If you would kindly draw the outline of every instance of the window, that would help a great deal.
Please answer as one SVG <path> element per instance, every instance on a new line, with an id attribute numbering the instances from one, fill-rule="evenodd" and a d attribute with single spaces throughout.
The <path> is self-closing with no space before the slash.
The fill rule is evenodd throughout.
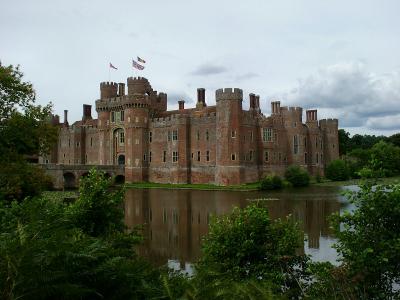
<path id="1" fill-rule="evenodd" d="M 307 153 L 304 153 L 304 163 L 307 164 Z"/>
<path id="2" fill-rule="evenodd" d="M 278 137 L 277 133 L 274 133 L 274 139 L 275 143 L 278 143 Z"/>
<path id="3" fill-rule="evenodd" d="M 236 155 L 235 154 L 231 154 L 231 160 L 234 161 L 236 160 Z"/>
<path id="4" fill-rule="evenodd" d="M 124 111 L 121 111 L 120 114 L 120 120 L 123 121 L 124 121 Z"/>
<path id="5" fill-rule="evenodd" d="M 93 138 L 91 136 L 90 141 L 90 145 L 92 148 L 93 144 Z"/>
<path id="6" fill-rule="evenodd" d="M 249 160 L 252 161 L 253 159 L 253 150 L 250 150 L 249 155 Z"/>
<path id="7" fill-rule="evenodd" d="M 304 137 L 304 148 L 308 147 L 307 146 L 307 139 L 308 138 Z"/>
<path id="8" fill-rule="evenodd" d="M 294 154 L 298 154 L 299 150 L 298 136 L 296 135 L 294 136 L 293 137 L 293 152 Z"/>
<path id="9" fill-rule="evenodd" d="M 323 150 L 323 142 L 321 138 L 320 141 L 320 149 Z"/>
<path id="10" fill-rule="evenodd" d="M 315 138 L 315 145 L 317 149 L 318 147 L 318 138 Z"/>
<path id="11" fill-rule="evenodd" d="M 264 142 L 268 142 L 272 141 L 272 128 L 263 128 L 263 140 Z"/>
<path id="12" fill-rule="evenodd" d="M 206 139 L 208 142 L 209 138 L 209 132 L 210 131 L 206 130 Z"/>
<path id="13" fill-rule="evenodd" d="M 165 208 L 163 210 L 163 223 L 165 224 L 167 221 L 167 212 Z"/>
<path id="14" fill-rule="evenodd" d="M 152 133 L 150 130 L 149 135 L 149 141 L 151 144 L 152 140 Z"/>
<path id="15" fill-rule="evenodd" d="M 149 155 L 149 162 L 153 161 L 152 160 L 152 153 L 150 150 Z"/>
<path id="16" fill-rule="evenodd" d="M 177 162 L 178 160 L 178 152 L 177 151 L 173 151 L 172 160 L 173 162 Z"/>
<path id="17" fill-rule="evenodd" d="M 146 161 L 147 159 L 147 157 L 145 153 L 143 156 L 143 161 Z"/>
<path id="18" fill-rule="evenodd" d="M 200 140 L 200 131 L 198 129 L 197 134 L 197 140 Z"/>
<path id="19" fill-rule="evenodd" d="M 76 145 L 76 147 L 79 147 L 80 146 L 80 142 L 77 142 Z"/>
<path id="20" fill-rule="evenodd" d="M 68 141 L 68 145 L 70 148 L 71 145 L 70 138 Z"/>
<path id="21" fill-rule="evenodd" d="M 236 136 L 236 131 L 234 130 L 232 131 L 231 132 L 231 138 L 235 138 Z"/>
<path id="22" fill-rule="evenodd" d="M 253 141 L 253 131 L 251 131 L 250 134 L 250 140 Z"/>
<path id="23" fill-rule="evenodd" d="M 200 151 L 198 151 L 197 154 L 197 161 L 200 161 Z"/>
<path id="24" fill-rule="evenodd" d="M 319 157 L 318 153 L 316 153 L 316 154 L 316 162 L 318 165 Z"/>
<path id="25" fill-rule="evenodd" d="M 115 122 L 115 112 L 113 112 L 115 111 L 111 112 L 111 122 Z"/>
<path id="26" fill-rule="evenodd" d="M 280 152 L 278 154 L 278 161 L 281 162 L 282 156 Z"/>
<path id="27" fill-rule="evenodd" d="M 264 153 L 264 161 L 268 162 L 269 160 L 269 153 L 270 152 L 266 151 Z"/>
<path id="28" fill-rule="evenodd" d="M 173 130 L 172 135 L 172 140 L 176 141 L 177 139 L 178 141 L 178 130 Z"/>
<path id="29" fill-rule="evenodd" d="M 171 133 L 172 132 L 168 131 L 168 135 L 167 140 L 170 141 L 171 141 Z"/>
<path id="30" fill-rule="evenodd" d="M 321 152 L 320 157 L 320 162 L 322 165 L 323 161 L 323 155 Z"/>
<path id="31" fill-rule="evenodd" d="M 66 156 L 64 152 L 63 156 L 65 159 Z"/>
<path id="32" fill-rule="evenodd" d="M 210 159 L 210 151 L 206 151 L 206 161 L 209 161 Z"/>
<path id="33" fill-rule="evenodd" d="M 119 137 L 120 143 L 120 144 L 124 144 L 125 139 L 124 132 L 125 131 L 120 131 Z"/>
<path id="34" fill-rule="evenodd" d="M 163 162 L 166 162 L 166 151 L 163 151 Z"/>

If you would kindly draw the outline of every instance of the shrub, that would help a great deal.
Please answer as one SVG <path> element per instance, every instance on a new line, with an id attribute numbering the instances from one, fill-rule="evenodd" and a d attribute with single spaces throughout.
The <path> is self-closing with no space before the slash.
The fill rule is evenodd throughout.
<path id="1" fill-rule="evenodd" d="M 325 174 L 327 178 L 333 181 L 343 181 L 348 179 L 349 177 L 349 172 L 345 161 L 338 159 L 339 160 L 334 160 L 329 163 L 326 169 L 326 174 Z"/>
<path id="2" fill-rule="evenodd" d="M 285 173 L 285 177 L 287 181 L 288 181 L 295 187 L 307 186 L 309 185 L 310 177 L 307 171 L 303 169 L 298 166 L 293 165 L 293 166 L 288 167 Z"/>
<path id="3" fill-rule="evenodd" d="M 270 175 L 261 180 L 260 187 L 261 190 L 272 190 L 281 189 L 283 185 L 282 180 L 279 176 L 275 175 Z"/>

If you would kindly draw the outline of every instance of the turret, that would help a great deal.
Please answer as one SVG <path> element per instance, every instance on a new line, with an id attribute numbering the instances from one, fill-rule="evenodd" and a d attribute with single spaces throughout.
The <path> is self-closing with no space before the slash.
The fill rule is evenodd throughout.
<path id="1" fill-rule="evenodd" d="M 132 95 L 137 94 L 143 95 L 147 93 L 149 94 L 152 92 L 152 88 L 149 82 L 146 78 L 142 77 L 130 77 L 127 79 L 128 91 L 128 95 Z"/>
<path id="2" fill-rule="evenodd" d="M 185 101 L 184 100 L 180 100 L 178 101 L 179 109 L 180 110 L 184 110 L 184 105 Z"/>
<path id="3" fill-rule="evenodd" d="M 68 122 L 68 110 L 64 110 L 64 120 L 63 124 L 64 126 L 68 126 L 69 125 Z"/>
<path id="4" fill-rule="evenodd" d="M 125 96 L 125 84 L 123 83 L 119 83 L 118 86 L 118 96 L 120 97 Z"/>
<path id="5" fill-rule="evenodd" d="M 105 99 L 110 98 L 117 97 L 118 84 L 114 82 L 104 82 L 100 83 L 100 99 Z"/>
<path id="6" fill-rule="evenodd" d="M 216 146 L 216 183 L 223 185 L 239 184 L 242 180 L 242 174 L 240 164 L 240 160 L 242 156 L 241 139 L 240 140 L 241 134 L 240 132 L 242 119 L 242 111 L 243 91 L 240 89 L 225 88 L 216 90 L 216 139 L 218 142 Z"/>

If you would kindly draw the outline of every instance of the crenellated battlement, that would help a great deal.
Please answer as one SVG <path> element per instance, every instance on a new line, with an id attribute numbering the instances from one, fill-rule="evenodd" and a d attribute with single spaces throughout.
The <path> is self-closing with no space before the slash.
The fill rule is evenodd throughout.
<path id="1" fill-rule="evenodd" d="M 233 88 L 235 89 L 229 88 L 223 88 L 225 89 L 220 89 L 216 90 L 216 100 L 217 102 L 221 100 L 243 100 L 243 90 L 238 88 Z"/>
<path id="2" fill-rule="evenodd" d="M 147 78 L 143 77 L 128 77 L 127 80 L 128 91 L 128 95 L 139 94 L 143 94 L 148 93 L 146 94 L 151 94 L 153 90 Z"/>
<path id="3" fill-rule="evenodd" d="M 327 119 L 323 119 L 319 120 L 319 125 L 321 128 L 326 127 L 338 127 L 338 119 L 334 118 L 329 118 Z"/>
<path id="4" fill-rule="evenodd" d="M 100 85 L 100 97 L 101 99 L 105 99 L 113 97 L 116 97 L 118 93 L 118 84 L 115 82 L 101 82 Z"/>

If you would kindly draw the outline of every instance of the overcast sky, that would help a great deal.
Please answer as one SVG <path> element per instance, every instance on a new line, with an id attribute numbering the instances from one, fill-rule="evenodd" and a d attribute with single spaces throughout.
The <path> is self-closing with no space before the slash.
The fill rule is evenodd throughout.
<path id="1" fill-rule="evenodd" d="M 215 104 L 215 89 L 225 87 L 239 87 L 245 91 L 244 108 L 248 108 L 248 93 L 253 92 L 259 94 L 263 113 L 270 114 L 270 100 L 280 100 L 282 105 L 299 106 L 318 109 L 318 117 L 339 117 L 339 126 L 353 133 L 389 135 L 400 130 L 400 0 L 303 0 L 189 1 L 98 1 L 42 1 L 0 0 L 0 59 L 3 64 L 20 64 L 27 80 L 32 82 L 37 92 L 38 103 L 43 104 L 53 101 L 55 113 L 62 115 L 64 109 L 69 109 L 69 123 L 82 118 L 82 104 L 92 104 L 95 117 L 94 104 L 99 95 L 99 82 L 109 80 L 109 61 L 119 69 L 111 72 L 111 81 L 126 82 L 127 77 L 140 75 L 148 78 L 154 89 L 168 93 L 169 110 L 176 108 L 178 98 L 184 98 L 187 107 L 194 106 L 197 87 L 206 87 L 206 103 Z M 130 60 L 137 56 L 146 60 L 145 71 L 133 71 Z"/>

